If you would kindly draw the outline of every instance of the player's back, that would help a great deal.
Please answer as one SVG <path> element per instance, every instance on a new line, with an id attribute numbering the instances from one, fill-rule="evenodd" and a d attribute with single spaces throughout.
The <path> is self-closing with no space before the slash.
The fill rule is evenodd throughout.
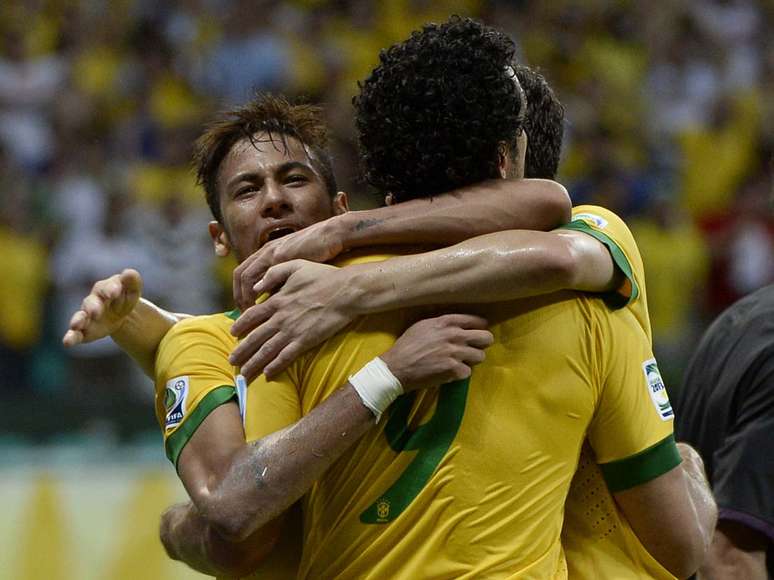
<path id="1" fill-rule="evenodd" d="M 641 332 L 628 311 L 610 313 L 599 300 L 568 292 L 527 300 L 463 309 L 485 315 L 495 338 L 485 362 L 475 368 L 471 379 L 405 396 L 394 404 L 385 420 L 362 438 L 355 448 L 332 467 L 305 498 L 305 548 L 300 577 L 380 578 L 391 577 L 429 577 L 548 578 L 566 576 L 560 538 L 564 500 L 577 464 L 580 447 L 603 396 L 608 364 L 601 341 L 621 328 Z M 304 415 L 347 380 L 347 376 L 387 349 L 409 324 L 427 312 L 415 310 L 365 317 L 294 365 L 289 377 L 300 387 Z"/>

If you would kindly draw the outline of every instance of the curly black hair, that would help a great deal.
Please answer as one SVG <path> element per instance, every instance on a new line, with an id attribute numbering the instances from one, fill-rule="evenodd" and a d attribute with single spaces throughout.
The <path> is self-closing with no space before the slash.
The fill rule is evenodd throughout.
<path id="1" fill-rule="evenodd" d="M 521 65 L 514 68 L 527 100 L 527 110 L 524 126 L 527 138 L 527 145 L 524 176 L 530 178 L 555 179 L 560 159 L 563 137 L 565 109 L 543 76 L 536 70 Z"/>
<path id="2" fill-rule="evenodd" d="M 396 201 L 429 196 L 498 176 L 498 154 L 503 143 L 513 155 L 526 111 L 525 97 L 512 69 L 516 44 L 506 35 L 473 19 L 452 16 L 446 23 L 426 25 L 407 39 L 380 52 L 380 63 L 360 86 L 360 94 L 353 98 L 362 159 L 366 180 L 380 191 L 392 193 Z"/>

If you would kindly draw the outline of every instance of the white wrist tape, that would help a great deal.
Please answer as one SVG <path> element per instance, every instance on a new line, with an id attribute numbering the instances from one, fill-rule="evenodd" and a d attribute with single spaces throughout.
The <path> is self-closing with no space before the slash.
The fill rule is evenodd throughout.
<path id="1" fill-rule="evenodd" d="M 356 373 L 349 377 L 349 382 L 355 389 L 365 406 L 373 412 L 378 423 L 383 412 L 388 408 L 390 404 L 404 392 L 401 383 L 392 373 L 382 359 L 376 357 L 368 363 Z"/>

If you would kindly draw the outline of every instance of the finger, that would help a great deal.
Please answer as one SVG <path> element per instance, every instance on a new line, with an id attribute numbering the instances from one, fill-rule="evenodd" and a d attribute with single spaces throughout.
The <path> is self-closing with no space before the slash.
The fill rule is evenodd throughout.
<path id="1" fill-rule="evenodd" d="M 268 323 L 258 326 L 258 327 L 248 334 L 238 345 L 229 357 L 231 364 L 238 366 L 243 365 L 269 341 L 278 333 L 276 327 Z"/>
<path id="2" fill-rule="evenodd" d="M 276 309 L 274 306 L 275 302 L 270 299 L 260 304 L 256 304 L 243 311 L 237 319 L 232 325 L 230 331 L 232 335 L 237 337 L 242 338 L 269 319 L 275 313 Z"/>
<path id="3" fill-rule="evenodd" d="M 265 366 L 264 370 L 264 374 L 269 380 L 285 371 L 302 353 L 309 349 L 300 342 L 294 341 L 285 347 L 275 358 L 275 359 Z"/>
<path id="4" fill-rule="evenodd" d="M 241 289 L 239 285 L 239 281 L 241 276 L 241 271 L 246 262 L 242 262 L 233 270 L 232 275 L 232 290 L 234 302 L 237 307 L 241 309 L 242 307 L 241 293 Z M 248 256 L 247 260 L 251 259 Z"/>
<path id="5" fill-rule="evenodd" d="M 252 287 L 257 296 L 267 292 L 273 292 L 283 285 L 291 275 L 303 267 L 304 262 L 300 260 L 293 260 L 272 267 L 267 270 L 260 281 L 259 281 Z"/>
<path id="6" fill-rule="evenodd" d="M 251 304 L 255 303 L 256 298 L 263 293 L 255 291 L 255 286 L 265 274 L 268 268 L 266 261 L 258 257 L 242 271 L 240 281 L 242 288 L 241 292 L 244 298 Z"/>
<path id="7" fill-rule="evenodd" d="M 143 287 L 143 281 L 139 272 L 133 269 L 124 269 L 119 276 L 119 281 L 121 286 L 128 296 L 137 295 L 141 295 Z"/>
<path id="8" fill-rule="evenodd" d="M 472 347 L 483 349 L 489 347 L 495 341 L 492 333 L 486 330 L 466 330 L 464 337 L 465 343 Z"/>
<path id="9" fill-rule="evenodd" d="M 287 344 L 287 338 L 280 333 L 276 335 L 265 343 L 245 364 L 241 366 L 241 371 L 244 376 L 248 378 L 248 382 L 263 372 L 265 366 L 274 359 Z"/>
<path id="10" fill-rule="evenodd" d="M 80 331 L 71 329 L 67 331 L 63 337 L 62 342 L 65 347 L 72 347 L 79 344 L 83 341 L 83 333 Z"/>
<path id="11" fill-rule="evenodd" d="M 456 355 L 456 357 L 467 365 L 471 366 L 479 364 L 485 360 L 486 356 L 485 352 L 481 349 L 470 347 L 463 347 Z"/>
<path id="12" fill-rule="evenodd" d="M 68 327 L 72 330 L 84 330 L 89 320 L 87 313 L 82 310 L 79 310 L 72 316 Z"/>
<path id="13" fill-rule="evenodd" d="M 120 298 L 123 290 L 120 280 L 120 276 L 116 275 L 106 280 L 98 282 L 93 288 L 92 293 L 107 303 Z"/>
<path id="14" fill-rule="evenodd" d="M 98 296 L 91 294 L 83 300 L 82 309 L 92 320 L 99 319 L 102 315 L 104 311 L 104 303 Z"/>
<path id="15" fill-rule="evenodd" d="M 439 320 L 449 325 L 453 325 L 465 329 L 486 329 L 488 326 L 488 321 L 485 319 L 479 316 L 467 314 L 447 314 L 439 317 Z"/>

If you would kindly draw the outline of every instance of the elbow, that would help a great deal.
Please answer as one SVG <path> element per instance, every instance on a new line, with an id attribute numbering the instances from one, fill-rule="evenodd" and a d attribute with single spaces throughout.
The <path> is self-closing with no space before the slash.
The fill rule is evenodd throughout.
<path id="1" fill-rule="evenodd" d="M 241 542 L 248 538 L 257 527 L 248 513 L 235 510 L 218 510 L 207 515 L 206 519 L 215 532 L 226 541 L 234 543 Z"/>
<path id="2" fill-rule="evenodd" d="M 568 193 L 565 187 L 557 182 L 546 180 L 543 183 L 544 194 L 542 198 L 543 208 L 543 214 L 546 218 L 545 229 L 547 231 L 556 228 L 565 224 L 571 220 L 572 204 Z"/>

